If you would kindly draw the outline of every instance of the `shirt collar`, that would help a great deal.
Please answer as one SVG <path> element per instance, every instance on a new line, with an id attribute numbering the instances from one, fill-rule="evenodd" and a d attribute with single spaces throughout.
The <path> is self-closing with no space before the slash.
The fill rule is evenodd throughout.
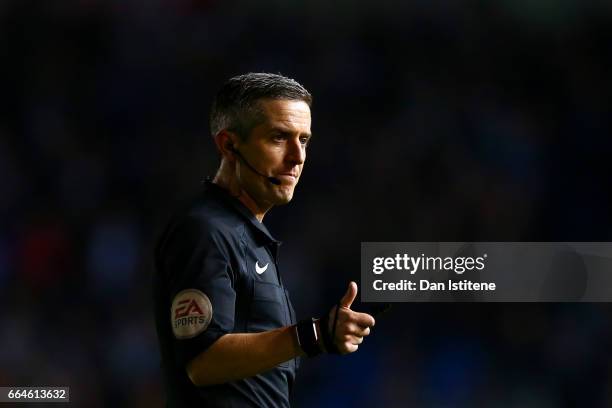
<path id="1" fill-rule="evenodd" d="M 210 192 L 223 201 L 240 214 L 244 218 L 246 218 L 250 225 L 257 231 L 259 236 L 269 242 L 273 242 L 279 246 L 282 242 L 274 238 L 263 223 L 259 221 L 249 209 L 240 201 L 236 198 L 230 195 L 228 191 L 222 187 L 212 182 L 210 178 L 207 178 L 204 182 L 205 190 Z"/>

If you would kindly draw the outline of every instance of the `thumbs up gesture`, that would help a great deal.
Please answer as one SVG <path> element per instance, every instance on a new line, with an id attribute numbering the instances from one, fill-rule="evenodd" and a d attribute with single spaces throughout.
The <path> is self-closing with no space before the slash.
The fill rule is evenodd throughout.
<path id="1" fill-rule="evenodd" d="M 364 337 L 370 335 L 370 327 L 375 326 L 375 320 L 370 314 L 356 312 L 351 310 L 351 306 L 355 299 L 358 291 L 357 284 L 351 281 L 345 294 L 341 299 L 338 305 L 333 307 L 330 311 L 327 321 L 329 325 L 327 328 L 332 336 L 332 340 L 341 355 L 356 352 Z"/>

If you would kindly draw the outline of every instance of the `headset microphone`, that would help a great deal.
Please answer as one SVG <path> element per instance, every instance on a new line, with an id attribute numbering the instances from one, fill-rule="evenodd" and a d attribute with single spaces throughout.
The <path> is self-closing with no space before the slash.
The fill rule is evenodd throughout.
<path id="1" fill-rule="evenodd" d="M 256 170 L 243 156 L 241 153 L 232 146 L 228 146 L 231 151 L 235 153 L 246 166 L 252 171 L 258 175 L 265 178 L 266 180 L 275 185 L 280 185 L 281 181 L 277 178 L 270 176 L 265 175 Z"/>

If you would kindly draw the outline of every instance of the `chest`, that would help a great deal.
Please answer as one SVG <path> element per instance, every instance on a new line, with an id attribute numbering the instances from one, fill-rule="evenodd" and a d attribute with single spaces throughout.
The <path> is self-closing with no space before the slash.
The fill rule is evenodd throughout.
<path id="1" fill-rule="evenodd" d="M 295 314 L 290 299 L 288 291 L 284 288 L 278 261 L 278 243 L 258 244 L 253 243 L 246 246 L 243 252 L 244 256 L 241 265 L 240 277 L 241 282 L 237 291 L 235 322 L 240 331 L 251 332 L 258 332 L 265 331 L 294 324 L 296 320 Z"/>
<path id="2" fill-rule="evenodd" d="M 259 282 L 263 282 L 283 286 L 278 263 L 278 246 L 274 242 L 266 245 L 258 245 L 252 244 L 246 246 L 244 253 L 241 275 L 247 278 Z"/>

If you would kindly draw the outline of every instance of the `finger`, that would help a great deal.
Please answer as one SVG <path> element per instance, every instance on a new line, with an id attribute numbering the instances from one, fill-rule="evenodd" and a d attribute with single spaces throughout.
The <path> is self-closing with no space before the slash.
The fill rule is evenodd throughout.
<path id="1" fill-rule="evenodd" d="M 351 306 L 356 297 L 358 289 L 357 290 L 357 285 L 355 282 L 351 281 L 349 284 L 347 291 L 340 301 L 340 304 L 342 307 L 349 308 L 349 310 Z"/>
<path id="2" fill-rule="evenodd" d="M 342 354 L 347 354 L 352 353 L 358 350 L 359 346 L 351 343 L 344 345 Z"/>
<path id="3" fill-rule="evenodd" d="M 363 337 L 369 335 L 370 333 L 370 328 L 368 327 L 362 327 L 358 325 L 355 323 L 347 323 L 345 327 L 346 327 L 346 329 L 345 333 L 352 335 Z"/>
<path id="4" fill-rule="evenodd" d="M 367 328 L 360 329 L 356 334 L 362 337 L 368 336 L 370 333 L 370 329 L 369 327 L 365 327 Z"/>
<path id="5" fill-rule="evenodd" d="M 361 336 L 349 334 L 345 334 L 342 338 L 342 342 L 346 345 L 354 344 L 355 345 L 361 344 L 363 341 L 363 337 Z"/>
<path id="6" fill-rule="evenodd" d="M 373 327 L 375 324 L 375 318 L 370 315 L 366 313 L 353 312 L 349 318 L 349 320 L 363 327 Z"/>

